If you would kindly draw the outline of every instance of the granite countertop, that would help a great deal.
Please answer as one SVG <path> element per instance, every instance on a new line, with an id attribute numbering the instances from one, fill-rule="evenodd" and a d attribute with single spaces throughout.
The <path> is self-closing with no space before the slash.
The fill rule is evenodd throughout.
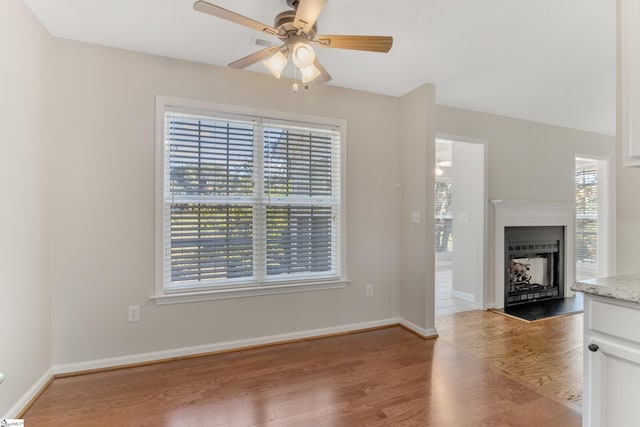
<path id="1" fill-rule="evenodd" d="M 571 287 L 572 290 L 594 295 L 600 296 L 637 303 L 640 303 L 640 272 L 634 274 L 624 275 L 602 278 L 588 279 L 575 282 Z"/>

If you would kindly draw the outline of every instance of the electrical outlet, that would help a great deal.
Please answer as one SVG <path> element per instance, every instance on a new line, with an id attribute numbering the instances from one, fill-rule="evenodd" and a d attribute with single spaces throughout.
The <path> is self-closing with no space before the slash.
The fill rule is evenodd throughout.
<path id="1" fill-rule="evenodd" d="M 130 323 L 135 322 L 139 322 L 140 320 L 140 306 L 136 305 L 137 306 L 129 306 L 128 309 L 128 322 Z"/>
<path id="2" fill-rule="evenodd" d="M 366 297 L 372 297 L 373 295 L 373 284 L 368 283 L 370 284 L 366 284 Z"/>

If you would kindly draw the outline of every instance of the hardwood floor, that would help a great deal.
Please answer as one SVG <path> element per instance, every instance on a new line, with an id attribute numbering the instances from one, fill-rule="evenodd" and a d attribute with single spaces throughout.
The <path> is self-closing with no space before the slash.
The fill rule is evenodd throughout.
<path id="1" fill-rule="evenodd" d="M 560 401 L 568 401 L 579 407 L 582 401 L 583 353 L 583 314 L 577 314 L 547 319 L 539 322 L 529 323 L 491 312 L 485 311 L 470 311 L 451 315 L 444 315 L 437 318 L 436 325 L 441 338 L 452 344 L 461 350 L 487 361 L 493 367 L 501 370 L 511 377 L 530 385 L 546 395 Z"/>
<path id="2" fill-rule="evenodd" d="M 501 323 L 511 333 L 529 336 L 528 332 L 508 323 L 490 320 L 494 313 L 475 312 L 474 316 L 458 313 L 441 321 L 441 339 L 426 341 L 399 327 L 395 327 L 360 333 L 177 361 L 140 367 L 55 379 L 23 417 L 28 427 L 49 426 L 341 426 L 580 426 L 581 417 L 578 411 L 536 392 L 533 387 L 515 380 L 515 375 L 507 371 L 507 363 L 492 358 L 487 350 L 493 346 L 518 360 L 527 355 L 518 350 L 508 351 L 509 342 L 499 331 Z M 462 322 L 469 322 L 475 316 L 484 320 L 474 329 L 488 341 L 485 347 L 463 331 Z M 547 338 L 539 342 L 541 352 L 547 352 Z M 465 340 L 473 344 L 473 351 L 466 347 Z M 531 343 L 526 349 L 537 347 Z"/>

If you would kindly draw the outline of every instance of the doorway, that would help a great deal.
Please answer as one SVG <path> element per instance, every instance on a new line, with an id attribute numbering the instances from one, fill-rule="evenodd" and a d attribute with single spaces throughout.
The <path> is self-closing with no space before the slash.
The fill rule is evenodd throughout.
<path id="1" fill-rule="evenodd" d="M 437 138 L 436 142 L 435 189 L 435 225 L 434 234 L 435 260 L 435 312 L 436 316 L 484 308 L 484 299 L 485 207 L 485 147 L 484 143 L 468 142 L 447 138 Z"/>

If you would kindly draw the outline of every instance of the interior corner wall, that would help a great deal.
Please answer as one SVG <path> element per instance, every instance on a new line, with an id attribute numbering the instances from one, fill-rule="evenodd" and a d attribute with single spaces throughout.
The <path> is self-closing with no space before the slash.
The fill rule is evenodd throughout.
<path id="1" fill-rule="evenodd" d="M 47 281 L 47 241 L 45 196 L 45 161 L 44 156 L 47 139 L 46 90 L 48 52 L 50 37 L 21 0 L 4 0 L 1 7 L 0 20 L 0 127 L 0 178 L 2 198 L 0 205 L 0 271 L 2 275 L 0 286 L 0 370 L 6 377 L 0 388 L 0 418 L 5 414 L 12 417 L 17 414 L 7 413 L 51 367 L 50 291 Z"/>
<path id="2" fill-rule="evenodd" d="M 50 177 L 54 203 L 50 216 L 52 245 L 51 278 L 53 293 L 53 364 L 59 365 L 249 339 L 395 318 L 396 254 L 396 206 L 388 201 L 396 198 L 396 98 L 323 85 L 312 85 L 309 90 L 292 93 L 290 79 L 277 80 L 270 76 L 64 40 L 55 39 L 55 66 L 50 70 L 55 83 L 53 98 L 57 101 L 52 132 L 55 148 L 50 161 L 57 165 Z M 154 164 L 155 95 L 184 98 L 263 109 L 343 119 L 347 121 L 347 252 L 349 287 L 341 289 L 157 306 L 149 300 L 154 288 Z M 127 307 L 131 305 L 141 305 L 141 322 L 127 324 Z M 365 284 L 374 284 L 374 296 L 365 297 Z"/>
<path id="3" fill-rule="evenodd" d="M 435 334 L 434 317 L 434 308 L 435 252 L 433 242 L 434 216 L 435 154 L 435 87 L 431 85 L 424 85 L 399 98 L 398 103 L 398 180 L 399 184 L 398 245 L 398 310 L 401 317 L 423 329 L 428 334 Z M 419 222 L 412 221 L 413 212 L 419 213 Z"/>
<path id="4" fill-rule="evenodd" d="M 446 135 L 451 138 L 460 137 L 487 141 L 487 201 L 497 199 L 566 202 L 575 203 L 575 155 L 581 155 L 603 159 L 609 159 L 612 165 L 616 164 L 615 137 L 565 128 L 447 106 L 437 105 L 437 131 L 439 135 Z M 487 212 L 488 218 L 488 252 L 485 258 L 487 271 L 488 283 L 494 283 L 493 234 L 493 207 L 489 204 Z M 493 286 L 486 286 L 485 298 L 490 309 L 493 299 Z"/>

